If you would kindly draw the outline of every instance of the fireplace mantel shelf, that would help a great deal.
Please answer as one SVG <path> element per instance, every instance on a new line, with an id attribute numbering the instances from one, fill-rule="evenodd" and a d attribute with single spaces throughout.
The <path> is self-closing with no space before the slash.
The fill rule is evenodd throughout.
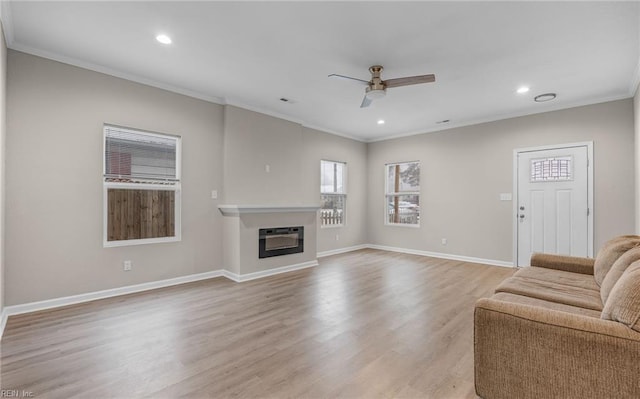
<path id="1" fill-rule="evenodd" d="M 278 213 L 307 212 L 315 212 L 321 207 L 317 205 L 297 206 L 278 206 L 256 205 L 218 205 L 220 212 L 225 216 L 237 216 L 243 214 L 255 214 Z"/>

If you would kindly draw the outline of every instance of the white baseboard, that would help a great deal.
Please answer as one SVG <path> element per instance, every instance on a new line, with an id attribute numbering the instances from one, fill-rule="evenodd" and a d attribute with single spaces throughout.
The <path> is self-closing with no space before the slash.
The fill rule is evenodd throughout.
<path id="1" fill-rule="evenodd" d="M 6 309 L 2 309 L 1 313 L 0 314 L 0 338 L 1 340 L 8 318 L 8 314 L 6 311 Z"/>
<path id="2" fill-rule="evenodd" d="M 219 270 L 195 274 L 157 281 L 127 286 L 76 295 L 10 306 L 5 307 L 3 314 L 9 316 L 38 311 L 91 301 L 101 299 L 145 291 L 160 288 L 223 276 L 223 272 Z"/>
<path id="3" fill-rule="evenodd" d="M 433 257 L 437 258 L 462 261 L 466 262 L 486 264 L 496 266 L 513 268 L 514 266 L 512 262 L 487 259 L 442 253 L 419 250 L 371 244 L 364 244 L 355 246 L 320 252 L 317 253 L 317 257 L 319 258 L 368 248 L 416 255 Z"/>
<path id="4" fill-rule="evenodd" d="M 41 301 L 5 307 L 1 313 L 0 330 L 0 338 L 1 338 L 9 316 L 17 315 L 55 308 L 118 296 L 197 281 L 218 277 L 225 277 L 236 282 L 243 282 L 292 271 L 317 266 L 319 262 L 316 260 L 306 262 L 258 272 L 240 275 L 224 269 L 163 280 L 127 286 L 87 293 Z"/>
<path id="5" fill-rule="evenodd" d="M 236 282 L 243 282 L 257 279 L 297 270 L 303 269 L 316 266 L 319 264 L 317 260 L 310 261 L 301 263 L 272 269 L 252 273 L 244 274 L 239 274 L 233 273 L 227 270 L 222 270 L 222 275 Z"/>
<path id="6" fill-rule="evenodd" d="M 319 252 L 317 253 L 317 257 L 319 258 L 349 252 L 367 248 L 370 247 L 366 244 L 362 244 L 362 245 L 353 246 L 331 250 Z"/>
<path id="7" fill-rule="evenodd" d="M 127 286 L 41 301 L 5 307 L 1 312 L 0 325 L 0 337 L 1 339 L 9 316 L 44 310 L 107 298 L 192 282 L 223 276 L 235 282 L 243 282 L 316 266 L 320 263 L 316 260 L 247 274 L 236 274 L 224 269 L 163 280 Z M 514 267 L 511 262 L 493 260 L 418 250 L 370 244 L 360 245 L 317 253 L 317 257 L 324 257 L 368 248 L 410 254 L 453 260 L 485 264 L 504 267 Z"/>
<path id="8" fill-rule="evenodd" d="M 368 248 L 389 251 L 409 254 L 432 257 L 444 259 L 491 265 L 496 266 L 513 268 L 514 266 L 512 262 L 487 259 L 472 257 L 450 254 L 426 251 L 379 245 L 370 244 L 366 246 Z"/>

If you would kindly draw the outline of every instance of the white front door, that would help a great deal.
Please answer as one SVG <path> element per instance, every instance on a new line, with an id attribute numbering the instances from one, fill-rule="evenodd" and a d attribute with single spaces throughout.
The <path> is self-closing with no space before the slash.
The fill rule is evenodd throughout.
<path id="1" fill-rule="evenodd" d="M 517 266 L 529 266 L 531 254 L 537 252 L 585 257 L 591 255 L 589 241 L 592 235 L 590 231 L 590 203 L 589 189 L 590 173 L 588 156 L 590 151 L 587 144 L 540 150 L 521 150 L 516 152 L 517 160 L 517 196 L 516 200 Z"/>

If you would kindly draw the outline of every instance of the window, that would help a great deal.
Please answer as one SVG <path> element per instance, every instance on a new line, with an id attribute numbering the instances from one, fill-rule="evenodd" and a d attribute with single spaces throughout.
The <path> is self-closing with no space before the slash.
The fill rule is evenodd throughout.
<path id="1" fill-rule="evenodd" d="M 321 160 L 321 207 L 320 214 L 321 226 L 325 227 L 334 226 L 341 226 L 345 224 L 346 196 L 345 182 L 346 170 L 346 163 Z"/>
<path id="2" fill-rule="evenodd" d="M 104 124 L 104 247 L 150 243 L 180 241 L 180 165 L 181 141 L 180 137 L 147 132 Z"/>
<path id="3" fill-rule="evenodd" d="M 385 199 L 386 207 L 386 214 L 385 218 L 386 224 L 419 226 L 420 218 L 420 166 L 419 162 L 406 162 L 406 163 L 386 164 L 386 195 Z"/>
<path id="4" fill-rule="evenodd" d="M 531 160 L 531 166 L 530 170 L 531 174 L 531 182 L 567 181 L 572 179 L 572 172 L 571 168 L 572 160 L 572 156 L 566 156 L 562 157 L 559 157 L 536 159 Z"/>

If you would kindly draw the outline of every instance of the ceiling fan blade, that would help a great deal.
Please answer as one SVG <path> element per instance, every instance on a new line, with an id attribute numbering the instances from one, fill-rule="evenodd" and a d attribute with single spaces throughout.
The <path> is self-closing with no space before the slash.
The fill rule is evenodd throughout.
<path id="1" fill-rule="evenodd" d="M 355 78 L 343 75 L 335 74 L 331 74 L 327 76 L 331 78 L 337 78 L 355 81 L 357 81 L 367 85 L 369 84 L 369 81 L 363 80 L 364 79 Z"/>
<path id="2" fill-rule="evenodd" d="M 364 108 L 369 107 L 369 106 L 372 102 L 372 99 L 371 99 L 365 95 L 361 104 L 360 108 Z"/>
<path id="3" fill-rule="evenodd" d="M 402 86 L 418 84 L 425 83 L 430 83 L 435 81 L 435 74 L 429 74 L 427 75 L 423 75 L 407 77 L 385 80 L 384 84 L 386 88 L 390 88 Z"/>

